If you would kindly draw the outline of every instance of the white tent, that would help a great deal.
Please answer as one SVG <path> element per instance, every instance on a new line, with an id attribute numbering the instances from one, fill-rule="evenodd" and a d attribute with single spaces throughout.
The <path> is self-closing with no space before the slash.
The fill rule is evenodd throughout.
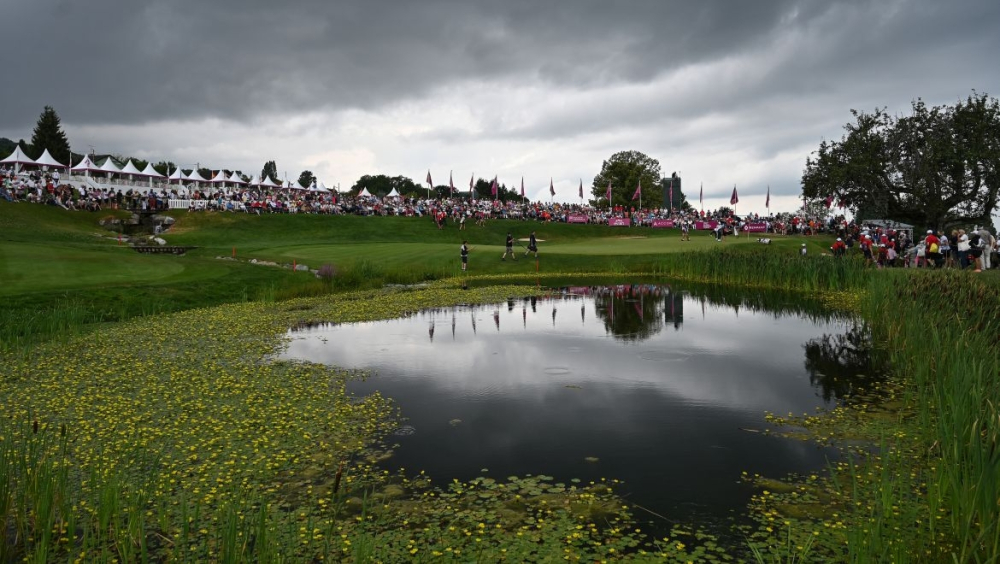
<path id="1" fill-rule="evenodd" d="M 216 183 L 224 183 L 229 182 L 223 170 L 219 170 L 213 177 L 209 182 Z"/>
<path id="2" fill-rule="evenodd" d="M 326 193 L 331 191 L 325 186 L 324 182 L 323 184 L 321 181 L 316 189 L 317 191 Z"/>
<path id="3" fill-rule="evenodd" d="M 276 188 L 281 186 L 272 180 L 270 176 L 266 176 L 258 185 L 263 187 Z"/>
<path id="4" fill-rule="evenodd" d="M 144 174 L 138 170 L 133 163 L 130 158 L 125 165 L 121 170 L 121 174 L 139 175 Z"/>
<path id="5" fill-rule="evenodd" d="M 146 167 L 139 173 L 145 176 L 159 178 L 165 177 L 154 169 L 152 163 L 147 163 Z"/>
<path id="6" fill-rule="evenodd" d="M 185 179 L 184 175 L 182 173 L 181 169 L 177 168 L 173 172 L 168 175 L 168 180 L 177 180 L 179 183 Z M 169 166 L 168 171 L 169 173 Z"/>
<path id="7" fill-rule="evenodd" d="M 15 171 L 19 171 L 21 164 L 35 164 L 35 161 L 26 156 L 21 150 L 19 144 L 15 149 L 13 153 L 4 159 L 0 160 L 0 164 L 13 164 L 15 167 Z"/>
<path id="8" fill-rule="evenodd" d="M 234 171 L 233 171 L 230 176 L 228 180 L 228 182 L 234 183 L 237 184 L 246 184 L 238 174 Z"/>
<path id="9" fill-rule="evenodd" d="M 372 194 L 366 189 L 368 188 L 363 188 L 363 190 L 357 195 L 360 197 L 372 197 Z"/>
<path id="10" fill-rule="evenodd" d="M 93 161 L 89 156 L 85 155 L 81 161 L 81 162 L 71 168 L 71 171 L 81 171 L 89 174 L 90 171 L 100 171 L 100 169 Z"/>
<path id="11" fill-rule="evenodd" d="M 394 187 L 391 191 L 386 197 L 399 197 L 400 195 L 398 192 Z"/>
<path id="12" fill-rule="evenodd" d="M 67 168 L 65 165 L 55 160 L 51 155 L 47 149 L 45 149 L 40 157 L 36 160 L 34 164 L 41 166 L 45 166 L 61 168 Z"/>
<path id="13" fill-rule="evenodd" d="M 207 182 L 207 180 L 200 175 L 195 168 L 190 174 L 184 175 L 183 179 L 198 182 Z"/>
<path id="14" fill-rule="evenodd" d="M 105 161 L 98 169 L 100 171 L 110 173 L 121 173 L 120 169 L 116 166 L 111 157 L 107 157 Z"/>

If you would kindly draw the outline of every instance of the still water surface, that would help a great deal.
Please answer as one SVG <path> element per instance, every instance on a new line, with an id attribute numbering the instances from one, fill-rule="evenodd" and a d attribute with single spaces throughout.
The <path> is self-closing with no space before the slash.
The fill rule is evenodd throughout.
<path id="1" fill-rule="evenodd" d="M 832 377 L 817 372 L 816 348 L 838 343 L 855 330 L 848 321 L 722 305 L 669 286 L 628 285 L 568 288 L 547 299 L 516 299 L 492 306 L 465 306 L 422 312 L 403 319 L 367 323 L 330 325 L 294 332 L 285 357 L 373 371 L 373 377 L 349 384 L 350 392 L 361 396 L 377 390 L 396 401 L 406 421 L 394 439 L 399 445 L 388 469 L 425 470 L 437 483 L 474 478 L 484 472 L 498 479 L 511 475 L 546 474 L 557 480 L 615 478 L 625 481 L 619 491 L 631 501 L 673 520 L 708 523 L 744 508 L 753 489 L 739 479 L 742 471 L 774 477 L 821 470 L 836 452 L 804 442 L 762 434 L 765 412 L 798 414 L 829 406 L 839 389 L 816 381 Z"/>

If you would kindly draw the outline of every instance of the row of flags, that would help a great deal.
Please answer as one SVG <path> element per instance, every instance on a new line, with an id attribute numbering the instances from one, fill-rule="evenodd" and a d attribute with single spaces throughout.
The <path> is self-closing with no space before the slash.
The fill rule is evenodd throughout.
<path id="1" fill-rule="evenodd" d="M 632 201 L 641 200 L 642 189 L 640 180 L 632 197 Z M 740 202 L 735 184 L 730 199 L 730 204 L 734 206 Z M 498 194 L 497 175 L 491 182 L 491 195 L 495 198 Z M 668 201 L 672 207 L 673 197 L 673 179 L 671 179 L 668 190 Z M 609 181 L 605 197 L 610 203 L 612 196 L 612 183 Z M 449 179 L 450 196 L 454 195 L 455 188 L 452 176 L 450 172 Z M 766 196 L 765 207 L 770 210 L 770 188 L 768 184 Z M 475 174 L 470 177 L 469 187 L 470 193 L 474 194 Z M 426 181 L 430 189 L 434 187 L 431 174 L 428 169 Z M 555 197 L 555 192 L 553 179 L 550 178 L 549 196 Z M 833 205 L 834 200 L 832 196 L 827 196 L 825 204 L 828 209 Z M 525 198 L 524 180 L 522 176 L 520 190 L 520 196 Z M 699 191 L 699 203 L 703 208 L 703 183 Z M 579 185 L 579 196 L 582 200 L 584 196 L 582 178 Z M 844 209 L 845 203 L 841 197 L 837 206 Z"/>

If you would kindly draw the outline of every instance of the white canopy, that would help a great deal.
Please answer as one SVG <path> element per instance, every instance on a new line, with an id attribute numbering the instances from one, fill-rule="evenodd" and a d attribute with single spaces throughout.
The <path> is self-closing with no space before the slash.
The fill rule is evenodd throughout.
<path id="1" fill-rule="evenodd" d="M 222 183 L 229 182 L 223 170 L 219 170 L 213 177 L 209 182 L 216 183 Z"/>
<path id="2" fill-rule="evenodd" d="M 399 197 L 400 195 L 398 192 L 394 187 L 391 191 L 386 197 Z"/>
<path id="3" fill-rule="evenodd" d="M 21 150 L 19 144 L 12 153 L 7 157 L 1 160 L 0 163 L 9 164 L 35 164 L 35 161 L 26 156 Z"/>
<path id="4" fill-rule="evenodd" d="M 71 168 L 71 171 L 81 171 L 85 172 L 94 171 L 100 171 L 100 169 L 92 160 L 89 156 L 85 155 L 81 161 L 81 162 Z"/>
<path id="5" fill-rule="evenodd" d="M 176 180 L 180 181 L 185 179 L 185 175 L 184 177 L 181 170 L 182 169 L 176 168 L 173 173 L 172 173 L 168 176 L 168 180 Z"/>
<path id="6" fill-rule="evenodd" d="M 363 188 L 363 190 L 357 195 L 360 197 L 370 197 L 373 195 L 366 189 L 368 188 Z"/>
<path id="7" fill-rule="evenodd" d="M 317 191 L 322 192 L 330 192 L 330 190 L 326 187 L 324 183 L 320 182 L 317 188 L 316 187 Z"/>
<path id="8" fill-rule="evenodd" d="M 238 174 L 234 171 L 233 171 L 230 176 L 228 180 L 228 182 L 230 182 L 238 184 L 246 184 Z"/>
<path id="9" fill-rule="evenodd" d="M 142 175 L 142 173 L 136 168 L 131 159 L 129 159 L 125 165 L 121 170 L 121 173 L 125 174 L 138 175 Z"/>
<path id="10" fill-rule="evenodd" d="M 185 175 L 183 179 L 198 182 L 207 182 L 207 180 L 201 176 L 197 170 L 193 168 L 191 174 Z"/>
<path id="11" fill-rule="evenodd" d="M 65 168 L 67 166 L 55 160 L 51 155 L 47 149 L 45 149 L 42 154 L 35 162 L 36 165 L 45 166 Z"/>
<path id="12" fill-rule="evenodd" d="M 111 157 L 107 157 L 104 163 L 100 166 L 98 170 L 105 172 L 114 173 L 120 173 L 120 169 L 116 166 Z"/>
<path id="13" fill-rule="evenodd" d="M 280 187 L 280 185 L 276 183 L 272 180 L 270 176 L 266 176 L 258 185 L 265 187 L 270 187 L 274 188 L 276 187 Z"/>
<path id="14" fill-rule="evenodd" d="M 156 171 L 153 167 L 151 163 L 147 163 L 146 167 L 143 170 L 140 174 L 151 177 L 163 178 L 164 176 Z"/>

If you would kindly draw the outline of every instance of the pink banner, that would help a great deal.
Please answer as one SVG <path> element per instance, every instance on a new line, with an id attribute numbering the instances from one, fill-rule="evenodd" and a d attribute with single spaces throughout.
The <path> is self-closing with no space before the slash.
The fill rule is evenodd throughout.
<path id="1" fill-rule="evenodd" d="M 757 222 L 755 223 L 748 223 L 744 224 L 743 229 L 744 232 L 759 233 L 763 233 L 767 231 L 767 222 Z"/>
<path id="2" fill-rule="evenodd" d="M 718 221 L 712 220 L 710 221 L 698 221 L 694 222 L 694 229 L 699 230 L 712 230 L 718 225 Z"/>
<path id="3" fill-rule="evenodd" d="M 631 222 L 630 218 L 609 218 L 608 226 L 619 226 L 619 227 L 623 226 L 627 227 L 631 225 Z"/>
<path id="4" fill-rule="evenodd" d="M 588 216 L 583 214 L 567 214 L 567 223 L 588 223 Z"/>
<path id="5" fill-rule="evenodd" d="M 651 227 L 656 228 L 674 228 L 675 224 L 673 220 L 667 219 L 654 219 L 651 223 Z"/>

